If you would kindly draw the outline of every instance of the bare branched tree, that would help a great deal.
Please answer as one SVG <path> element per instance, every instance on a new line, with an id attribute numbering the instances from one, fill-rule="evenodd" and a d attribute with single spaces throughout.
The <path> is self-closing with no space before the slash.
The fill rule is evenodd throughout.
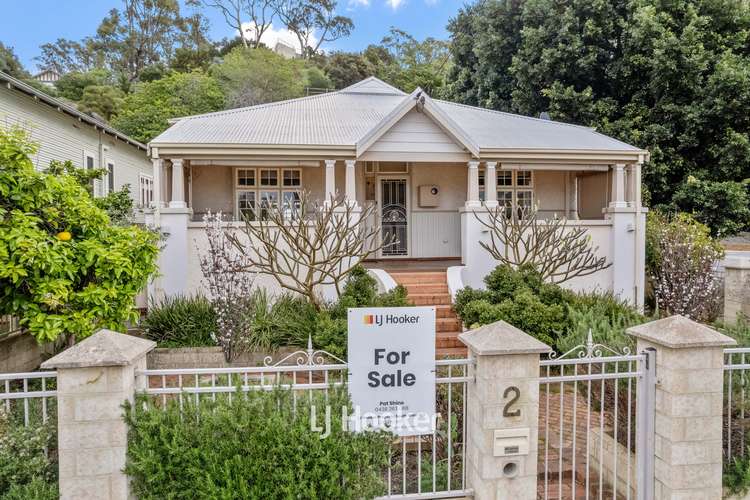
<path id="1" fill-rule="evenodd" d="M 344 16 L 336 15 L 337 0 L 274 0 L 275 11 L 279 18 L 291 32 L 295 34 L 299 42 L 303 57 L 309 57 L 317 53 L 323 43 L 332 41 L 349 36 L 353 30 L 354 26 L 351 19 Z M 318 41 L 311 47 L 314 33 Z"/>
<path id="2" fill-rule="evenodd" d="M 394 241 L 378 241 L 379 226 L 367 223 L 376 207 L 369 206 L 360 210 L 356 209 L 341 196 L 334 196 L 322 203 L 311 200 L 308 192 L 302 191 L 299 202 L 292 206 L 278 207 L 260 207 L 261 216 L 255 218 L 253 214 L 245 218 L 244 237 L 230 236 L 232 242 L 243 254 L 253 270 L 273 277 L 282 288 L 302 295 L 318 308 L 322 307 L 322 299 L 319 294 L 320 286 L 333 285 L 339 294 L 348 275 L 360 261 L 376 254 L 381 248 L 392 245 Z"/>
<path id="3" fill-rule="evenodd" d="M 263 35 L 271 25 L 276 12 L 275 8 L 273 4 L 274 0 L 203 0 L 205 5 L 220 11 L 229 27 L 237 31 L 244 46 L 248 47 L 246 33 L 251 34 L 251 44 L 253 48 L 257 48 L 260 44 Z M 252 26 L 247 30 L 243 30 L 243 19 L 246 19 Z"/>
<path id="4" fill-rule="evenodd" d="M 598 247 L 593 247 L 587 229 L 579 226 L 569 226 L 566 218 L 555 217 L 545 220 L 538 219 L 536 208 L 510 210 L 508 206 L 501 205 L 488 211 L 488 220 L 475 212 L 475 216 L 480 223 L 489 230 L 490 243 L 480 242 L 481 246 L 487 250 L 495 260 L 515 268 L 525 264 L 530 264 L 541 274 L 544 279 L 556 284 L 562 283 L 576 277 L 591 275 L 610 266 L 605 257 L 597 257 Z"/>

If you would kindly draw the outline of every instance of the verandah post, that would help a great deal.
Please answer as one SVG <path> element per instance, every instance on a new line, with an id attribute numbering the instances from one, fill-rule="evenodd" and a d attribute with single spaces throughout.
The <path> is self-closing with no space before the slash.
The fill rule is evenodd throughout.
<path id="1" fill-rule="evenodd" d="M 468 347 L 473 366 L 470 373 L 475 380 L 468 382 L 465 446 L 466 450 L 465 469 L 468 487 L 474 490 L 474 498 L 484 500 L 503 500 L 507 499 L 532 500 L 537 499 L 537 481 L 540 355 L 551 351 L 550 347 L 504 321 L 500 321 L 462 334 L 458 337 Z"/>
<path id="2" fill-rule="evenodd" d="M 146 354 L 156 346 L 155 342 L 107 330 L 101 330 L 90 337 L 43 363 L 42 369 L 57 369 L 59 491 L 61 500 L 76 499 L 126 500 L 130 498 L 128 479 L 123 470 L 126 458 L 127 442 L 127 426 L 123 419 L 123 402 L 133 402 L 136 390 L 135 371 L 146 369 Z"/>

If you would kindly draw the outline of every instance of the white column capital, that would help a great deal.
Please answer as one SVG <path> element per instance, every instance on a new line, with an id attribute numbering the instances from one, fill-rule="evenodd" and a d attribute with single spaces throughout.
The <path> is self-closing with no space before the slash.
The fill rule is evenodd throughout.
<path id="1" fill-rule="evenodd" d="M 481 162 L 477 161 L 469 161 L 468 164 L 468 168 L 473 169 L 478 169 L 479 163 Z"/>
<path id="2" fill-rule="evenodd" d="M 356 160 L 352 159 L 346 159 L 348 160 L 343 160 L 345 161 L 345 165 L 348 167 L 354 168 L 356 164 Z"/>
<path id="3" fill-rule="evenodd" d="M 485 161 L 486 168 L 491 169 L 495 169 L 497 166 L 498 162 L 494 161 L 487 161 L 486 163 Z"/>

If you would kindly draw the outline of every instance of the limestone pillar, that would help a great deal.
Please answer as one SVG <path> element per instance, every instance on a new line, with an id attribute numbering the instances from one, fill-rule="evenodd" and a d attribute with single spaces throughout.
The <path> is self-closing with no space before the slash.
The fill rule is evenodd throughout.
<path id="1" fill-rule="evenodd" d="M 551 348 L 502 320 L 462 334 L 458 337 L 468 348 L 474 367 L 471 373 L 475 380 L 468 383 L 466 426 L 466 474 L 468 487 L 474 489 L 474 498 L 484 500 L 535 500 L 537 496 L 538 431 L 540 354 L 550 352 Z M 517 398 L 509 407 L 509 400 Z"/>
<path id="2" fill-rule="evenodd" d="M 172 159 L 172 191 L 171 199 L 169 203 L 169 208 L 186 208 L 184 182 L 184 175 L 183 160 L 179 159 Z"/>
<path id="3" fill-rule="evenodd" d="M 122 405 L 126 401 L 133 402 L 136 389 L 135 371 L 146 369 L 146 354 L 155 347 L 155 342 L 107 330 L 100 331 L 42 364 L 42 369 L 57 369 L 59 491 L 61 500 L 126 500 L 131 498 L 127 476 L 123 472 L 126 458 L 127 440 L 127 426 L 124 421 Z"/>
<path id="4" fill-rule="evenodd" d="M 621 208 L 627 206 L 625 191 L 625 164 L 617 164 L 612 166 L 612 198 L 609 207 Z"/>
<path id="5" fill-rule="evenodd" d="M 465 208 L 477 208 L 481 206 L 481 203 L 479 197 L 479 173 L 478 171 L 479 161 L 469 161 L 468 164 L 467 189 L 467 198 L 465 204 Z"/>
<path id="6" fill-rule="evenodd" d="M 732 324 L 736 323 L 741 315 L 750 320 L 750 258 L 738 258 L 728 258 L 725 262 L 725 279 L 724 310 L 723 314 L 725 322 Z"/>
<path id="7" fill-rule="evenodd" d="M 699 499 L 720 500 L 722 496 L 723 369 L 724 365 L 723 348 L 737 344 L 734 340 L 706 326 L 680 316 L 674 316 L 629 328 L 627 332 L 637 338 L 637 353 L 647 349 L 655 349 L 657 383 L 655 396 L 654 485 L 654 500 Z"/>

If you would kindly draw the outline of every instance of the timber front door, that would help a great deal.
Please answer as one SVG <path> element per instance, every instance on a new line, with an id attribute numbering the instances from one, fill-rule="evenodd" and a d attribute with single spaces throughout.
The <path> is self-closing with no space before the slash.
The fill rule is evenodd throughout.
<path id="1" fill-rule="evenodd" d="M 407 179 L 380 179 L 382 234 L 383 240 L 386 244 L 382 250 L 382 256 L 408 256 L 408 222 L 407 199 Z"/>

